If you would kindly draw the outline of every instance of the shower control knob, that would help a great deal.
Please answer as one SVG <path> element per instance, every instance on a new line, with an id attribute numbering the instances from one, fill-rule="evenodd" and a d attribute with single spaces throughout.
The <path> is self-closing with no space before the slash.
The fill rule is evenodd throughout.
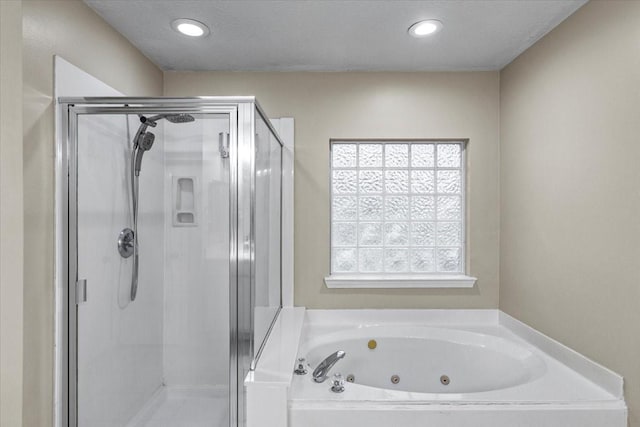
<path id="1" fill-rule="evenodd" d="M 128 258 L 133 255 L 135 242 L 134 241 L 134 232 L 129 228 L 124 228 L 120 233 L 118 237 L 117 245 L 119 253 L 123 258 Z"/>
<path id="2" fill-rule="evenodd" d="M 305 363 L 306 362 L 305 358 L 298 358 L 296 368 L 293 372 L 297 375 L 306 375 L 308 372 L 306 368 Z"/>
<path id="3" fill-rule="evenodd" d="M 337 373 L 333 375 L 331 391 L 335 393 L 340 393 L 344 392 L 345 389 L 344 384 L 345 382 L 343 377 L 341 373 Z"/>

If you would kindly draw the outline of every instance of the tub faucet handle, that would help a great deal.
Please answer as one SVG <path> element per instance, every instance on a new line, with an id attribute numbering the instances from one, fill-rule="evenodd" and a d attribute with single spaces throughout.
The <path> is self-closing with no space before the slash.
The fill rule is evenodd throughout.
<path id="1" fill-rule="evenodd" d="M 344 392 L 345 389 L 344 384 L 344 379 L 341 373 L 337 373 L 333 375 L 331 391 L 335 393 L 340 393 Z"/>
<path id="2" fill-rule="evenodd" d="M 297 364 L 295 369 L 294 372 L 296 375 L 306 375 L 308 372 L 306 368 L 306 363 L 305 365 L 306 359 L 304 358 L 298 358 L 297 360 Z"/>

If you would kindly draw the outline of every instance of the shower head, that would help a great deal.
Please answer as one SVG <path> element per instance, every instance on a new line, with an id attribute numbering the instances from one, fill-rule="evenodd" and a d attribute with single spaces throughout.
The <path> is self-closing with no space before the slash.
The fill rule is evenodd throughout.
<path id="1" fill-rule="evenodd" d="M 150 150 L 153 145 L 155 139 L 155 135 L 150 132 L 146 132 L 141 135 L 141 136 L 138 142 L 138 148 L 143 151 L 147 151 Z"/>
<path id="2" fill-rule="evenodd" d="M 167 115 L 165 118 L 172 123 L 186 123 L 195 121 L 195 119 L 192 115 L 186 114 L 182 113 L 184 114 L 177 114 Z"/>
<path id="3" fill-rule="evenodd" d="M 149 151 L 152 147 L 155 139 L 155 135 L 150 132 L 143 132 L 139 137 L 137 143 L 137 148 L 138 149 L 134 150 L 135 162 L 134 171 L 136 176 L 139 176 L 140 173 L 142 160 L 144 152 Z"/>
<path id="4" fill-rule="evenodd" d="M 149 126 L 155 127 L 158 120 L 165 119 L 172 123 L 176 123 L 177 124 L 182 123 L 186 123 L 195 121 L 195 119 L 192 115 L 183 113 L 178 113 L 176 114 L 161 114 L 148 118 L 142 116 L 140 119 L 141 122 Z"/>
<path id="5" fill-rule="evenodd" d="M 195 121 L 195 119 L 192 115 L 184 113 L 166 113 L 164 114 L 160 114 L 150 117 L 140 115 L 139 119 L 141 123 L 133 140 L 133 158 L 135 166 L 134 171 L 136 176 L 139 176 L 143 155 L 145 151 L 149 151 L 152 147 L 155 137 L 153 133 L 147 131 L 147 127 L 157 127 L 157 120 L 165 119 L 172 123 L 186 123 Z"/>

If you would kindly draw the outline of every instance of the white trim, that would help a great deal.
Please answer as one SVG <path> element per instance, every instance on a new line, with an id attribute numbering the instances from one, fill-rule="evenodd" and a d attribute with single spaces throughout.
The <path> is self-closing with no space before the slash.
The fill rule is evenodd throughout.
<path id="1" fill-rule="evenodd" d="M 475 284 L 477 278 L 464 275 L 426 275 L 422 276 L 413 274 L 399 275 L 371 274 L 353 274 L 349 275 L 332 275 L 324 278 L 325 283 L 328 288 L 436 288 L 472 288 Z"/>
<path id="2" fill-rule="evenodd" d="M 616 373 L 557 341 L 547 336 L 526 324 L 499 310 L 499 315 L 498 320 L 500 325 L 506 328 L 525 341 L 538 348 L 553 358 L 562 363 L 607 391 L 619 399 L 624 399 L 623 386 L 623 377 Z"/>

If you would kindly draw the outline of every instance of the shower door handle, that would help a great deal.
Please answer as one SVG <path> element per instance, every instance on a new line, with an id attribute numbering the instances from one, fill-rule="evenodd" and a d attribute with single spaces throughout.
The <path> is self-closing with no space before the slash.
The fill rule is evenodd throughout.
<path id="1" fill-rule="evenodd" d="M 78 305 L 87 301 L 87 280 L 85 279 L 79 279 L 76 283 L 76 304 Z"/>
<path id="2" fill-rule="evenodd" d="M 229 157 L 230 135 L 229 133 L 221 132 L 219 134 L 219 151 L 222 158 L 227 158 Z"/>

